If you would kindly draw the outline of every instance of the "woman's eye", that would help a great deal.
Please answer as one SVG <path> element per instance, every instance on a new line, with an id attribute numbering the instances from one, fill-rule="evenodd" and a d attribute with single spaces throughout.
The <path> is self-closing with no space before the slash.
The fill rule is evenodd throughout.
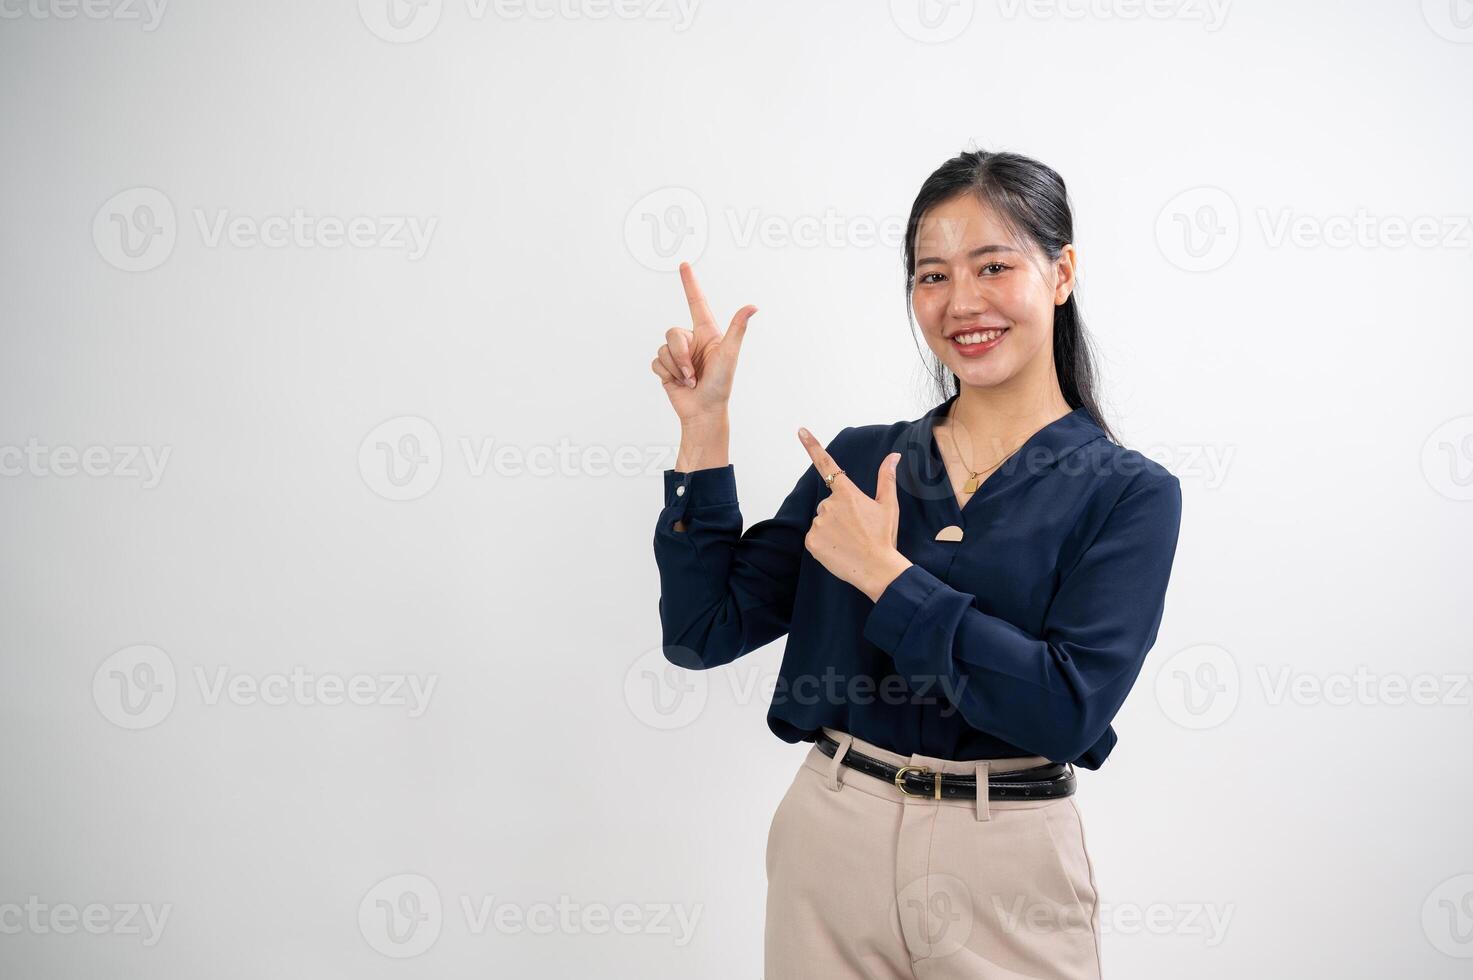
<path id="1" fill-rule="evenodd" d="M 990 263 L 982 267 L 984 273 L 990 270 L 998 270 L 990 274 L 996 275 L 1010 268 L 1006 264 L 1000 263 Z M 933 273 L 922 274 L 917 281 L 921 283 L 930 283 L 938 281 L 945 274 L 933 272 Z"/>

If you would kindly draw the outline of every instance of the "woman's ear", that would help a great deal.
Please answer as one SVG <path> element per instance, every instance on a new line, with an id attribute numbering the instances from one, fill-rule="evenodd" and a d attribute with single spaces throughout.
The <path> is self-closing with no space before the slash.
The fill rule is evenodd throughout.
<path id="1" fill-rule="evenodd" d="M 1055 263 L 1056 282 L 1054 302 L 1056 306 L 1061 305 L 1068 300 L 1076 284 L 1077 272 L 1078 254 L 1071 242 L 1062 246 L 1060 254 Z"/>

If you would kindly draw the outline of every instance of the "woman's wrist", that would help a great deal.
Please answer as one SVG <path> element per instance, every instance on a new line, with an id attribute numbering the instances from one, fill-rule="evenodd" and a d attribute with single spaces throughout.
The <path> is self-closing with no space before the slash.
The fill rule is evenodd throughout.
<path id="1" fill-rule="evenodd" d="M 869 597 L 872 602 L 877 602 L 891 583 L 914 564 L 896 549 L 883 555 L 874 563 L 872 571 L 858 587 Z"/>
<path id="2" fill-rule="evenodd" d="M 698 469 L 719 468 L 729 464 L 729 452 L 730 432 L 728 415 L 723 413 L 690 420 L 683 420 L 680 446 L 675 468 L 679 472 L 690 472 Z"/>

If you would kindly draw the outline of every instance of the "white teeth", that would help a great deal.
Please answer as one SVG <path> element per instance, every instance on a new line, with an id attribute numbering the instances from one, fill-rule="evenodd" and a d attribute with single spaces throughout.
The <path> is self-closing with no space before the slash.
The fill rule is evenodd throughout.
<path id="1" fill-rule="evenodd" d="M 968 345 L 982 343 L 994 339 L 1002 333 L 1002 329 L 995 329 L 986 331 L 955 335 L 952 339 L 959 344 Z"/>

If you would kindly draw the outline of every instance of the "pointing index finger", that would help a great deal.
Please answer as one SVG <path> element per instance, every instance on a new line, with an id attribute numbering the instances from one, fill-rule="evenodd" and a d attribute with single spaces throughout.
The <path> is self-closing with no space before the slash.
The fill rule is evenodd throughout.
<path id="1" fill-rule="evenodd" d="M 716 332 L 715 318 L 699 285 L 689 262 L 682 262 L 679 267 L 680 275 L 691 314 L 694 331 L 697 335 Z"/>
<path id="2" fill-rule="evenodd" d="M 818 440 L 805 428 L 799 428 L 798 433 L 800 440 L 804 446 L 821 478 L 826 478 L 836 473 L 841 469 Z M 838 485 L 837 479 L 829 489 L 836 489 Z"/>

